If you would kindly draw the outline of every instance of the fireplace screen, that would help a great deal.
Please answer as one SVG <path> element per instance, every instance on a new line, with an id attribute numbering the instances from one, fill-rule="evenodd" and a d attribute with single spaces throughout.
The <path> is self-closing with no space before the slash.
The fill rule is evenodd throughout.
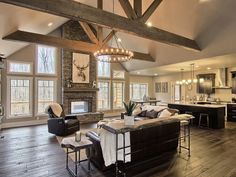
<path id="1" fill-rule="evenodd" d="M 86 101 L 78 101 L 74 102 L 71 102 L 71 114 L 79 113 L 83 113 L 88 112 L 88 102 Z"/>

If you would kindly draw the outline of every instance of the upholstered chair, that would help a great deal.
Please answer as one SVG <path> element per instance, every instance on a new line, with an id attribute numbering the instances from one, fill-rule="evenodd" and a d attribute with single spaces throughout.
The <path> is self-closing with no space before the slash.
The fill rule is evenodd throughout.
<path id="1" fill-rule="evenodd" d="M 46 109 L 46 112 L 48 115 L 49 116 L 48 121 L 48 132 L 59 136 L 66 136 L 74 133 L 80 129 L 80 123 L 77 119 L 76 115 L 65 115 L 64 113 L 63 106 L 57 103 L 52 103 L 54 104 L 50 104 Z"/>

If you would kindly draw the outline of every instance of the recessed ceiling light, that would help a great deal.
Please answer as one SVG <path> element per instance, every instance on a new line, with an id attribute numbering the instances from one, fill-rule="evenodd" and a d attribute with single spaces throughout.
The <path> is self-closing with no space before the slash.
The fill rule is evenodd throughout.
<path id="1" fill-rule="evenodd" d="M 210 2 L 210 0 L 199 0 L 200 3 Z"/>
<path id="2" fill-rule="evenodd" d="M 122 41 L 121 38 L 118 38 L 117 41 L 120 42 Z"/>
<path id="3" fill-rule="evenodd" d="M 211 70 L 211 68 L 209 67 L 207 67 L 207 70 Z"/>
<path id="4" fill-rule="evenodd" d="M 54 24 L 51 22 L 49 24 L 48 22 L 48 27 L 50 27 Z"/>
<path id="5" fill-rule="evenodd" d="M 157 76 L 159 74 L 156 73 L 153 75 Z"/>
<path id="6" fill-rule="evenodd" d="M 137 72 L 137 74 L 140 74 L 140 72 Z"/>
<path id="7" fill-rule="evenodd" d="M 152 23 L 151 22 L 147 22 L 147 25 L 148 27 L 152 27 Z"/>

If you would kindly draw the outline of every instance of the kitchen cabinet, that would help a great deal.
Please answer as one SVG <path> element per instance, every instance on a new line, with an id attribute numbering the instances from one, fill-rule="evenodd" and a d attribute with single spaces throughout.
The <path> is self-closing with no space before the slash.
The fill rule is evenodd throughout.
<path id="1" fill-rule="evenodd" d="M 236 94 L 236 71 L 232 72 L 232 93 L 235 94 Z"/>
<path id="2" fill-rule="evenodd" d="M 236 122 L 236 104 L 227 104 L 227 121 L 231 121 Z"/>
<path id="3" fill-rule="evenodd" d="M 215 74 L 200 74 L 198 75 L 197 76 L 197 77 L 199 81 L 197 84 L 197 92 L 201 94 L 210 94 L 215 93 L 215 88 L 214 90 L 215 84 Z"/>

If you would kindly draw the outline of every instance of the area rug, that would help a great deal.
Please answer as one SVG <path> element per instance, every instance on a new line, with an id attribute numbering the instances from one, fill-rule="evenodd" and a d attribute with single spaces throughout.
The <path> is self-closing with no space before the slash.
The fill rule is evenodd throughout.
<path id="1" fill-rule="evenodd" d="M 87 158 L 86 153 L 84 149 L 80 151 L 80 160 L 88 159 Z M 85 136 L 88 131 L 96 131 L 96 129 L 87 129 L 85 130 L 81 130 L 82 138 L 86 138 L 86 136 Z M 57 136 L 56 137 L 59 144 L 60 146 L 61 144 L 61 142 L 63 138 L 69 137 L 73 137 L 76 135 L 74 134 L 70 135 L 65 137 Z M 72 161 L 75 162 L 75 153 L 70 153 L 69 156 Z M 66 154 L 66 148 L 63 148 L 65 152 L 65 156 Z"/>

